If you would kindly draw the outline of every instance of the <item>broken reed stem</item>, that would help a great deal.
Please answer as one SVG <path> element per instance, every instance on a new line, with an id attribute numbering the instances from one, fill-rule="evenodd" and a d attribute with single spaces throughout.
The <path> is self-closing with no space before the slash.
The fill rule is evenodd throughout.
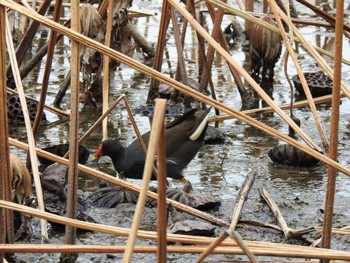
<path id="1" fill-rule="evenodd" d="M 216 11 L 213 5 L 207 4 L 208 9 L 212 20 L 214 24 L 213 27 L 212 35 L 214 38 L 214 40 L 217 40 L 227 53 L 230 53 L 230 49 L 225 38 L 223 33 L 221 29 L 221 20 L 222 22 L 224 12 L 221 10 Z M 229 69 L 237 87 L 242 100 L 242 101 L 246 101 L 250 96 L 246 89 L 239 73 L 230 63 L 227 63 Z M 209 46 L 208 51 L 208 59 L 210 63 L 209 65 L 205 67 L 205 74 L 203 74 L 200 85 L 206 84 L 208 77 L 211 85 L 211 92 L 216 89 L 212 87 L 211 68 L 213 61 L 213 55 L 214 50 L 212 46 Z M 216 100 L 216 95 L 211 97 Z M 216 115 L 220 115 L 217 112 L 216 110 Z M 215 90 L 214 92 L 213 94 L 215 94 Z"/>
<path id="2" fill-rule="evenodd" d="M 166 41 L 167 31 L 170 21 L 171 16 L 170 15 L 170 5 L 167 1 L 163 1 L 160 21 L 157 41 L 154 61 L 153 66 L 154 70 L 161 72 L 162 64 L 163 64 L 164 50 L 166 45 Z M 147 99 L 147 103 L 152 103 L 154 98 L 158 97 L 159 93 L 158 88 L 159 90 L 159 84 L 160 84 L 159 80 L 155 78 L 151 78 L 150 88 L 149 89 Z"/>
<path id="3" fill-rule="evenodd" d="M 293 61 L 299 77 L 305 94 L 307 99 L 309 103 L 309 106 L 313 116 L 320 136 L 326 151 L 329 147 L 329 143 L 324 130 L 322 126 L 321 122 L 318 116 L 316 107 L 313 102 L 313 98 L 305 77 L 299 63 L 296 55 L 293 50 L 291 41 L 288 37 L 285 31 L 280 17 L 278 13 L 280 9 L 274 1 L 267 0 L 272 9 L 274 14 L 283 39 L 289 54 Z M 293 31 L 292 31 L 290 19 L 287 18 L 286 24 L 290 25 L 290 35 L 293 36 Z"/>
<path id="4" fill-rule="evenodd" d="M 204 68 L 200 70 L 206 72 L 207 72 L 211 96 L 214 100 L 217 100 L 216 92 L 213 83 L 211 71 L 210 71 L 207 57 L 205 53 L 205 45 L 204 40 L 200 34 L 196 31 L 196 33 L 198 44 L 199 57 L 198 58 L 198 64 L 202 63 Z M 187 2 L 192 11 L 192 14 L 195 19 L 198 20 L 197 15 L 195 11 L 195 7 L 194 0 L 192 0 Z M 199 82 L 199 91 L 203 93 L 204 92 L 206 91 L 204 83 L 201 79 Z M 219 110 L 215 108 L 215 113 L 216 115 L 220 115 L 220 111 Z M 218 123 L 215 123 L 215 127 L 218 127 Z M 188 23 L 186 19 L 186 28 Z M 201 78 L 203 78 L 203 73 L 200 74 L 202 74 Z"/>
<path id="5" fill-rule="evenodd" d="M 131 262 L 131 258 L 133 253 L 133 247 L 134 249 L 137 234 L 143 213 L 149 185 L 150 180 L 152 175 L 154 160 L 158 143 L 158 139 L 160 135 L 162 126 L 164 126 L 164 122 L 165 112 L 167 100 L 163 99 L 157 99 L 155 104 L 155 108 L 150 136 L 145 163 L 142 182 L 142 188 L 139 195 L 131 228 L 131 231 L 129 235 L 127 244 L 127 248 L 124 254 L 123 261 L 126 263 Z"/>
<path id="6" fill-rule="evenodd" d="M 243 186 L 240 190 L 238 194 L 238 196 L 236 200 L 232 217 L 230 226 L 230 230 L 233 231 L 235 230 L 239 219 L 240 214 L 242 210 L 244 203 L 255 180 L 256 175 L 257 171 L 256 172 L 257 165 L 254 165 L 251 170 L 248 176 L 244 182 Z"/>
<path id="7" fill-rule="evenodd" d="M 166 181 L 167 183 L 166 176 L 166 145 L 165 128 L 164 121 L 162 126 L 161 124 L 161 130 L 158 144 L 157 157 L 157 162 L 158 178 L 157 176 L 158 183 L 158 187 L 157 194 L 158 192 L 157 207 L 157 236 L 158 234 L 157 241 L 157 263 L 165 263 L 167 258 L 166 256 L 167 250 L 167 215 L 166 192 Z"/>
<path id="8" fill-rule="evenodd" d="M 207 248 L 200 256 L 196 261 L 197 262 L 202 262 L 207 256 L 211 254 L 214 249 L 221 244 L 222 241 L 226 239 L 229 235 L 229 231 L 230 232 L 234 231 L 238 222 L 240 213 L 242 209 L 245 200 L 253 183 L 255 179 L 256 171 L 255 172 L 256 166 L 257 165 L 254 165 L 248 176 L 245 181 L 242 188 L 241 189 L 236 200 L 234 211 L 232 217 L 230 226 L 228 231 L 226 231 L 222 232 L 218 238 L 211 244 L 207 247 Z"/>
<path id="9" fill-rule="evenodd" d="M 271 127 L 248 116 L 206 96 L 200 93 L 195 91 L 155 70 L 148 67 L 122 54 L 84 36 L 50 20 L 15 3 L 3 0 L 0 0 L 0 4 L 24 14 L 31 18 L 40 22 L 62 33 L 75 40 L 79 41 L 83 44 L 88 45 L 92 48 L 95 49 L 103 54 L 107 54 L 114 59 L 150 76 L 156 80 L 161 81 L 177 89 L 181 92 L 218 109 L 221 111 L 225 112 L 246 123 L 261 130 L 266 133 L 276 138 L 284 141 L 316 158 L 325 163 L 335 168 L 350 177 L 350 169 L 344 166 L 313 149 L 272 128 Z M 287 122 L 294 128 L 300 130 L 299 127 L 294 127 L 295 123 L 289 118 Z M 200 25 L 196 25 L 197 28 Z"/>
<path id="10" fill-rule="evenodd" d="M 95 121 L 95 122 L 85 134 L 79 139 L 78 143 L 79 145 L 85 141 L 90 135 L 102 122 L 108 115 L 119 103 L 124 97 L 125 100 L 125 94 L 123 94 L 117 98 L 109 107 L 103 114 L 103 115 L 99 117 L 99 119 Z M 63 158 L 67 158 L 69 153 L 69 151 L 67 151 L 63 157 Z"/>
<path id="11" fill-rule="evenodd" d="M 102 99 L 103 97 L 102 113 L 106 112 L 108 108 L 109 98 L 109 66 L 110 60 L 109 56 L 108 56 L 104 54 L 103 57 L 103 94 Z M 108 3 L 108 8 L 109 12 L 108 13 L 106 30 L 105 41 L 105 45 L 110 48 L 112 30 L 113 26 L 114 3 L 114 0 L 109 0 Z M 107 139 L 108 135 L 108 130 L 107 126 L 108 122 L 108 116 L 107 114 L 102 123 L 102 136 L 103 140 Z"/>
<path id="12" fill-rule="evenodd" d="M 290 229 L 287 225 L 285 220 L 284 220 L 283 216 L 278 207 L 265 188 L 261 186 L 259 189 L 261 195 L 269 206 L 276 218 L 279 226 L 282 230 L 286 239 L 290 237 Z"/>
<path id="13" fill-rule="evenodd" d="M 288 226 L 283 216 L 278 207 L 272 198 L 267 191 L 262 185 L 259 189 L 261 195 L 269 206 L 272 211 L 277 219 L 278 225 L 282 230 L 286 238 L 300 237 L 302 235 L 313 231 L 316 229 L 313 227 L 309 227 L 304 229 L 298 230 L 293 229 L 289 227 Z"/>
<path id="14" fill-rule="evenodd" d="M 27 105 L 25 97 L 18 66 L 15 54 L 15 50 L 13 44 L 12 35 L 9 27 L 8 20 L 6 14 L 6 44 L 9 55 L 12 70 L 19 96 L 23 113 L 28 141 L 31 164 L 35 186 L 38 202 L 38 206 L 41 211 L 45 210 L 43 195 L 38 167 L 36 154 L 35 149 L 35 142 L 30 119 Z M 40 220 L 42 238 L 42 242 L 48 240 L 47 223 L 45 220 Z"/>

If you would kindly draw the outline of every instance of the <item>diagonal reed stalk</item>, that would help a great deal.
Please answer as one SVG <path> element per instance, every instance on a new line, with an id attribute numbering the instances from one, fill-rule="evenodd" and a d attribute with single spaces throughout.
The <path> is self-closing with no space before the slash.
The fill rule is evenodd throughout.
<path id="1" fill-rule="evenodd" d="M 6 16 L 6 45 L 9 53 L 9 57 L 11 62 L 11 66 L 14 77 L 20 100 L 24 118 L 27 135 L 29 147 L 29 151 L 32 169 L 38 202 L 39 209 L 43 211 L 45 210 L 42 190 L 35 149 L 35 142 L 26 101 L 24 94 L 23 86 L 21 80 L 18 66 L 15 54 L 15 50 L 13 44 L 12 37 L 8 22 L 7 15 Z M 40 220 L 42 237 L 42 241 L 48 240 L 47 223 L 45 220 Z"/>
<path id="2" fill-rule="evenodd" d="M 318 116 L 316 107 L 305 77 L 303 73 L 294 50 L 293 52 L 292 43 L 293 42 L 292 35 L 293 37 L 292 25 L 289 17 L 287 17 L 287 23 L 290 27 L 290 33 L 291 39 L 289 39 L 285 31 L 279 14 L 281 10 L 274 1 L 268 1 L 269 5 L 270 5 L 273 12 L 285 44 L 288 51 L 293 61 L 302 85 L 304 92 L 309 103 L 309 106 L 313 116 L 320 136 L 326 151 L 329 147 L 329 143 L 324 130 L 322 126 L 321 122 Z"/>

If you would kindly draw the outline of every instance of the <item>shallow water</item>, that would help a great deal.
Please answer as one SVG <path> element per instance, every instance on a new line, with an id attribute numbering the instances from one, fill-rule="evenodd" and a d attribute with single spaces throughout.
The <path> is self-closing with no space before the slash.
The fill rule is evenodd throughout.
<path id="1" fill-rule="evenodd" d="M 260 198 L 258 187 L 263 184 L 276 202 L 290 227 L 300 229 L 319 224 L 316 214 L 317 209 L 324 208 L 325 192 L 327 184 L 327 169 L 323 164 L 310 169 L 300 168 L 288 168 L 272 164 L 267 155 L 268 150 L 281 142 L 257 129 L 234 119 L 220 123 L 220 129 L 224 131 L 228 141 L 222 145 L 205 145 L 183 173 L 192 183 L 194 191 L 220 197 L 222 205 L 211 214 L 229 222 L 232 215 L 235 200 L 242 184 L 250 171 L 256 170 L 257 176 L 241 215 L 241 220 L 251 220 L 276 224 L 276 220 L 266 203 Z M 145 104 L 150 80 L 142 74 L 122 65 L 118 70 L 112 73 L 110 86 L 113 99 L 125 93 L 133 109 Z M 241 106 L 240 97 L 222 57 L 216 56 L 212 73 L 215 87 L 219 101 L 239 110 Z M 109 225 L 124 227 L 130 227 L 133 215 L 134 205 L 124 204 L 112 209 L 91 208 L 87 211 L 96 221 Z M 42 126 L 37 140 L 38 147 L 67 142 L 69 135 L 69 122 L 61 122 L 56 116 L 47 111 L 48 124 Z M 52 103 L 59 86 L 69 69 L 69 42 L 65 37 L 58 46 L 50 81 L 48 104 Z M 336 201 L 334 211 L 334 227 L 349 225 L 349 196 L 350 179 L 345 175 L 339 174 L 337 181 Z M 309 244 L 300 239 L 285 239 L 282 233 L 275 230 L 240 224 L 237 229 L 245 240 L 251 240 L 300 244 Z M 112 113 L 109 119 L 109 137 L 116 137 L 128 145 L 135 137 L 124 106 L 119 106 Z M 161 10 L 157 1 L 134 1 L 134 7 L 157 11 L 158 15 L 150 18 L 139 18 L 136 23 L 137 29 L 151 42 L 156 43 Z M 339 163 L 349 168 L 350 104 L 348 100 L 342 99 L 339 129 Z M 275 70 L 275 83 L 273 97 L 277 104 L 288 103 L 290 94 L 280 61 Z M 321 142 L 312 115 L 308 109 L 298 109 L 293 112 L 302 122 L 301 128 L 321 147 Z M 89 233 L 78 236 L 78 243 L 87 244 L 107 244 L 124 245 L 126 239 L 98 233 Z M 193 42 L 193 31 L 189 29 L 185 46 L 185 53 L 188 73 L 192 78 L 197 79 L 196 46 Z M 301 32 L 314 44 L 325 46 L 329 43 L 332 35 L 328 30 L 311 27 L 301 27 Z M 38 98 L 40 90 L 44 61 L 24 82 L 28 93 Z M 83 135 L 100 115 L 99 109 L 94 112 L 81 110 L 79 134 Z M 121 259 L 123 255 L 116 255 L 86 254 L 79 256 L 77 262 L 110 262 Z M 254 117 L 284 133 L 288 133 L 288 126 L 275 114 Z M 174 75 L 176 64 L 176 50 L 173 38 L 169 37 L 167 51 L 173 56 L 163 64 L 163 71 Z M 89 193 L 99 187 L 99 180 L 80 174 L 79 187 Z M 317 71 L 316 63 L 300 48 L 298 56 L 304 72 Z M 146 208 L 145 216 L 142 222 L 142 229 L 155 230 L 156 209 Z M 319 116 L 329 137 L 330 113 L 330 105 L 317 106 Z M 243 64 L 247 64 L 245 53 L 242 50 L 243 38 L 231 46 L 232 56 Z M 19 254 L 17 258 L 37 262 L 57 262 L 58 255 L 26 256 Z M 95 152 L 101 139 L 101 130 L 97 130 L 85 143 L 91 154 Z M 333 247 L 345 250 L 350 248 L 348 238 L 336 236 L 332 241 Z M 87 164 L 112 174 L 114 173 L 110 162 L 106 157 L 98 164 Z M 135 115 L 141 133 L 148 131 L 150 121 L 148 117 Z M 191 262 L 197 257 L 188 254 L 185 261 L 182 255 L 168 254 L 168 262 Z M 25 141 L 24 127 L 10 127 L 10 136 Z M 155 255 L 141 254 L 135 256 L 136 261 L 155 262 Z M 52 232 L 49 243 L 63 243 L 63 234 Z M 342 77 L 345 84 L 350 85 L 350 67 L 344 65 Z M 240 256 L 214 255 L 209 258 L 225 260 L 245 258 Z M 349 41 L 344 41 L 344 57 L 350 59 L 350 48 Z M 39 228 L 35 226 L 33 243 L 40 242 Z M 69 96 L 65 96 L 62 108 L 69 110 Z M 290 61 L 289 66 L 290 77 L 297 73 Z M 137 241 L 141 245 L 155 244 L 155 241 Z M 311 13 L 304 7 L 302 17 L 309 17 Z M 307 236 L 312 240 L 320 236 L 314 233 Z M 180 182 L 172 181 L 171 186 L 181 187 Z M 141 54 L 136 54 L 134 58 L 143 61 Z M 217 233 L 225 230 L 217 226 Z M 207 14 L 206 23 L 211 27 Z M 128 180 L 139 185 L 140 181 Z M 226 17 L 223 27 L 229 22 Z M 18 152 L 23 157 L 24 153 Z"/>

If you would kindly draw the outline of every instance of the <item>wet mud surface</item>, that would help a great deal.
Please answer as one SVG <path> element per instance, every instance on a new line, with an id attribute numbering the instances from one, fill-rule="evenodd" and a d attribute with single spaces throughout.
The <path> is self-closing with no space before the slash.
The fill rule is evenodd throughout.
<path id="1" fill-rule="evenodd" d="M 297 229 L 320 225 L 316 210 L 324 209 L 327 181 L 327 167 L 321 164 L 311 168 L 294 168 L 273 164 L 267 155 L 268 151 L 278 144 L 284 143 L 236 119 L 220 123 L 219 128 L 226 134 L 226 143 L 205 145 L 184 171 L 186 178 L 191 181 L 194 192 L 210 195 L 221 199 L 221 206 L 207 212 L 229 223 L 231 219 L 235 201 L 245 179 L 250 172 L 256 172 L 256 179 L 245 203 L 240 220 L 277 224 L 276 219 L 268 206 L 259 194 L 259 187 L 264 186 L 279 207 L 289 227 Z M 122 65 L 118 70 L 112 73 L 111 82 L 113 98 L 125 93 L 134 110 L 136 120 L 142 133 L 149 130 L 150 118 L 144 114 L 149 81 L 144 75 Z M 246 240 L 306 245 L 320 237 L 320 233 L 314 232 L 305 235 L 301 238 L 286 239 L 281 231 L 252 225 L 245 223 L 238 223 L 237 232 Z M 218 100 L 236 109 L 240 109 L 240 97 L 222 58 L 216 56 L 212 73 L 214 79 Z M 110 209 L 88 206 L 86 213 L 97 222 L 107 225 L 130 228 L 134 214 L 135 204 L 120 204 L 116 207 Z M 340 173 L 337 178 L 333 227 L 341 227 L 350 225 L 350 212 L 348 208 L 350 203 L 350 178 Z M 50 113 L 46 113 L 48 124 L 43 125 L 37 140 L 37 146 L 43 148 L 54 144 L 67 142 L 69 131 L 69 122 L 59 120 Z M 340 108 L 339 141 L 339 164 L 350 167 L 350 102 L 344 99 Z M 109 137 L 118 138 L 126 146 L 136 138 L 123 105 L 118 107 L 111 114 L 109 120 Z M 122 245 L 126 244 L 126 238 L 99 233 L 86 232 L 78 234 L 77 244 Z M 280 60 L 275 70 L 275 83 L 273 97 L 278 104 L 289 103 L 289 88 L 283 73 L 283 67 Z M 322 145 L 309 108 L 295 109 L 294 113 L 301 121 L 301 128 L 321 147 Z M 53 84 L 48 103 L 52 102 L 59 84 L 64 76 L 59 71 L 69 72 L 67 54 L 61 54 L 61 60 L 56 60 L 53 72 Z M 151 2 L 158 15 L 149 19 L 139 19 L 136 25 L 149 41 L 156 42 L 156 35 L 148 31 L 160 21 L 160 7 L 152 1 L 143 2 Z M 87 200 L 93 192 L 100 187 L 100 181 L 84 174 L 79 174 L 80 197 Z M 77 262 L 121 262 L 123 254 L 83 254 L 78 257 Z M 59 254 L 16 254 L 17 262 L 58 262 Z M 287 134 L 289 128 L 275 113 L 253 117 Z M 81 121 L 79 133 L 81 136 L 101 114 L 99 110 L 94 111 L 82 110 L 80 117 Z M 146 207 L 141 226 L 142 230 L 156 230 L 157 213 L 155 208 Z M 312 42 L 319 41 L 326 44 L 325 29 L 306 27 L 300 29 Z M 331 112 L 330 103 L 317 106 L 318 113 L 328 137 Z M 110 174 L 115 174 L 112 164 L 108 158 L 101 158 L 100 163 L 92 163 L 89 158 L 87 165 Z M 248 62 L 242 48 L 243 38 L 235 44 L 231 45 L 233 57 L 245 66 Z M 90 152 L 90 158 L 95 153 L 102 137 L 100 130 L 93 134 L 84 144 Z M 332 248 L 349 251 L 349 237 L 337 235 L 332 238 Z M 314 61 L 299 48 L 302 68 L 307 72 L 314 71 L 315 67 Z M 197 255 L 168 254 L 168 262 L 193 262 Z M 26 142 L 25 126 L 13 125 L 10 129 L 10 136 Z M 38 95 L 41 85 L 38 76 L 32 76 L 27 85 L 30 93 Z M 64 243 L 64 233 L 50 229 L 49 244 Z M 40 228 L 37 220 L 33 219 L 33 234 L 29 243 L 40 243 Z M 154 254 L 136 254 L 133 262 L 155 262 L 156 258 Z M 218 260 L 234 260 L 245 259 L 245 256 L 213 255 L 207 259 Z M 196 64 L 191 62 L 194 58 L 188 57 L 188 74 L 196 74 Z M 350 66 L 344 66 L 343 81 L 350 85 Z M 156 245 L 155 241 L 137 240 L 138 245 Z M 137 7 L 148 9 L 151 7 L 140 1 L 134 1 Z M 173 68 L 164 70 L 175 72 L 176 56 L 169 61 Z M 182 187 L 182 182 L 170 180 L 170 187 Z M 168 48 L 175 51 L 174 39 L 169 38 Z M 193 45 L 185 45 L 185 53 L 190 56 Z M 69 109 L 69 99 L 67 95 L 63 103 L 63 108 Z M 220 234 L 225 228 L 216 226 L 215 235 Z M 69 43 L 66 38 L 61 45 L 63 49 L 68 47 Z M 290 66 L 289 76 L 296 74 L 294 67 Z M 195 219 L 184 213 L 180 214 L 185 219 Z M 16 152 L 25 159 L 24 153 L 11 147 Z M 140 186 L 138 180 L 127 180 Z M 345 43 L 344 49 L 350 50 L 349 43 Z M 136 59 L 143 59 L 140 54 L 136 54 Z M 258 259 L 271 259 L 266 256 Z M 310 14 L 303 14 L 306 18 Z M 44 67 L 43 62 L 39 69 Z"/>

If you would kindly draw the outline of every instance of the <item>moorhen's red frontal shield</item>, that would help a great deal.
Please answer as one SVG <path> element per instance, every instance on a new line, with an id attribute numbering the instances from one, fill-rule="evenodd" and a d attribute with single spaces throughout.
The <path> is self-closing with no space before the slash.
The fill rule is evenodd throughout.
<path id="1" fill-rule="evenodd" d="M 99 159 L 102 155 L 102 144 L 100 144 L 97 151 L 92 159 L 92 161 L 95 161 Z"/>

